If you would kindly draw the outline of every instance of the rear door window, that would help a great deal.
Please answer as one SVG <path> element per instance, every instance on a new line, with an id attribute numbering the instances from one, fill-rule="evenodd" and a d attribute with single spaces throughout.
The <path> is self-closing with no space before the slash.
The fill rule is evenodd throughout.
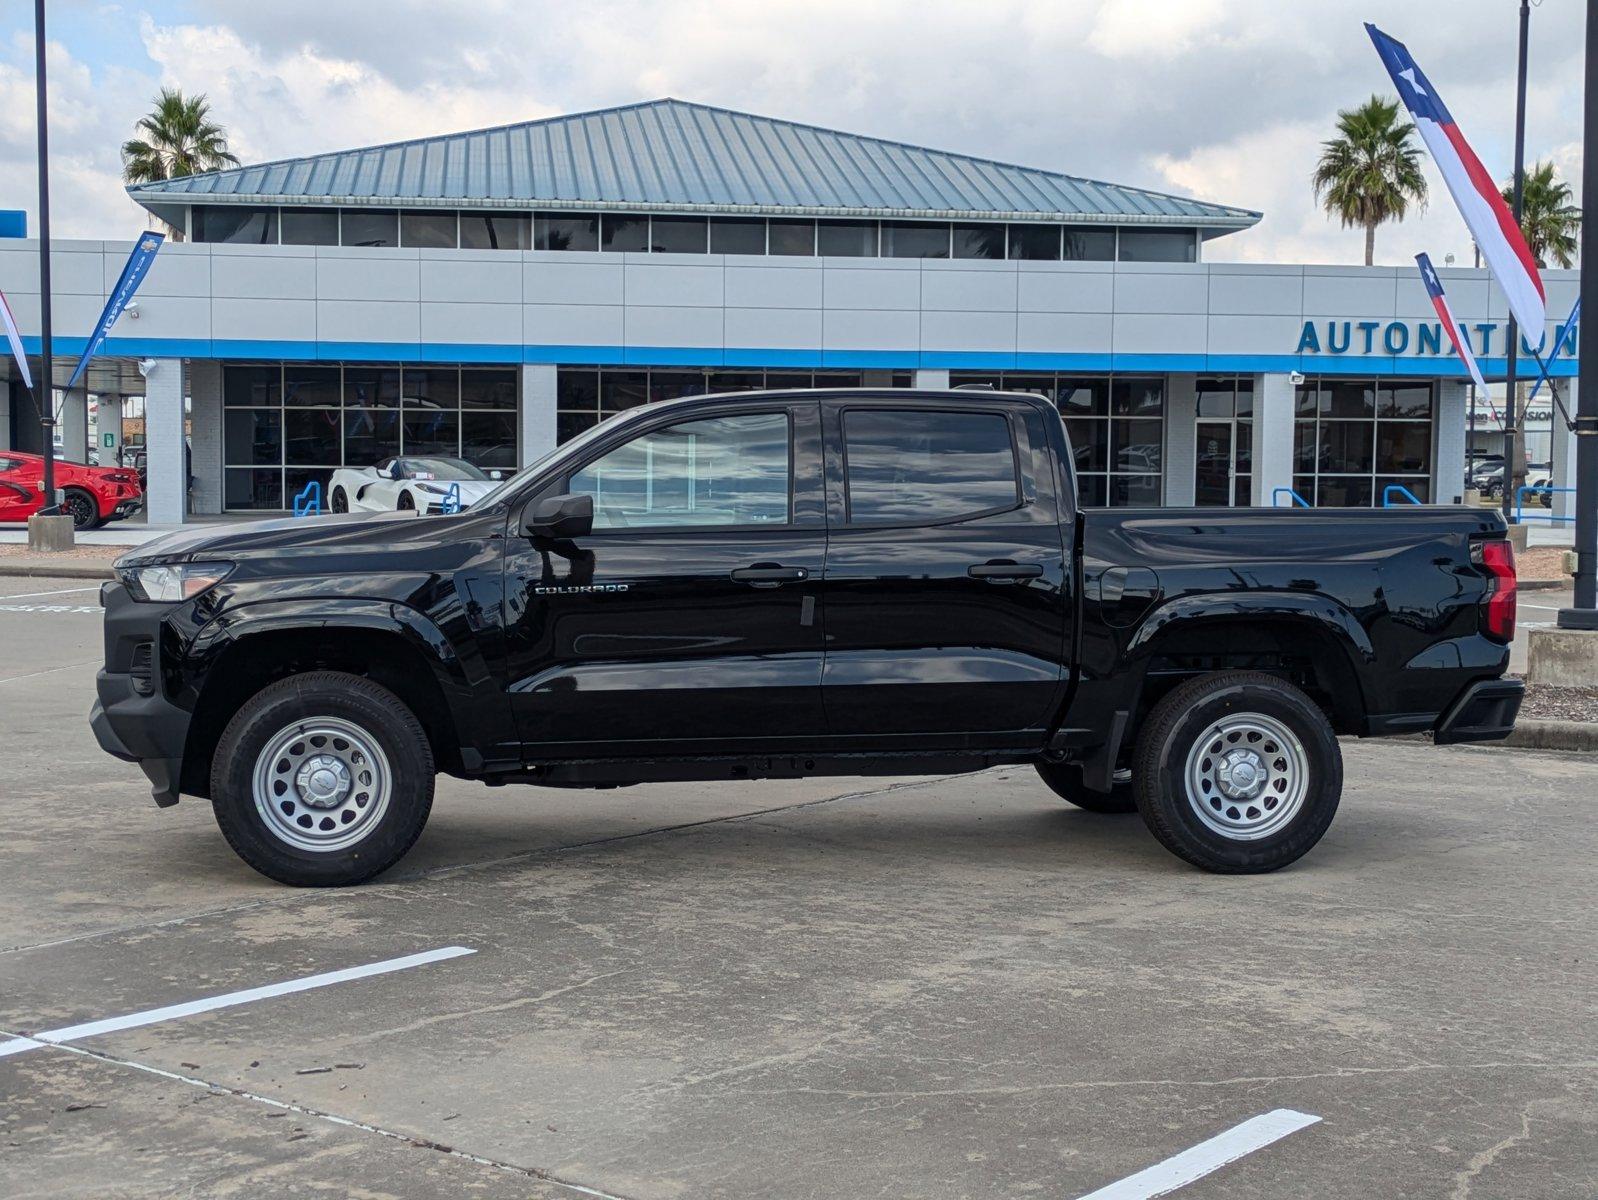
<path id="1" fill-rule="evenodd" d="M 1011 509 L 1020 503 L 1019 479 L 1010 421 L 1001 413 L 894 409 L 846 411 L 843 422 L 848 520 L 853 525 L 922 525 L 943 523 Z"/>

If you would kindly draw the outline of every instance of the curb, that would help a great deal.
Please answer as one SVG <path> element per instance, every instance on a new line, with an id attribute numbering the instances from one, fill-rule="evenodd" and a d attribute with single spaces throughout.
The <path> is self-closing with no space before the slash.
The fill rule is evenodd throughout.
<path id="1" fill-rule="evenodd" d="M 10 563 L 0 560 L 0 578 L 53 578 L 99 580 L 111 580 L 115 577 L 108 564 L 104 565 L 80 561 L 55 564 L 31 562 L 27 563 Z"/>
<path id="2" fill-rule="evenodd" d="M 1555 590 L 1568 588 L 1572 585 L 1566 580 L 1553 579 L 1555 580 L 1518 580 L 1517 587 L 1521 590 Z"/>
<path id="3" fill-rule="evenodd" d="M 1522 719 L 1517 722 L 1511 735 L 1496 744 L 1512 748 L 1598 752 L 1598 723 L 1558 720 L 1536 720 Z"/>

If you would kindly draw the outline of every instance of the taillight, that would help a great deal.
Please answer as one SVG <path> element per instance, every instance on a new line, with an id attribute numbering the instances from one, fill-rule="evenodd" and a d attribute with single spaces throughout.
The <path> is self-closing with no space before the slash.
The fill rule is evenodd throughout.
<path id="1" fill-rule="evenodd" d="M 1505 642 L 1511 641 L 1514 635 L 1517 609 L 1517 581 L 1513 549 L 1510 542 L 1501 539 L 1476 543 L 1473 549 L 1473 558 L 1489 575 L 1486 589 L 1480 602 L 1483 631 L 1489 636 Z"/>

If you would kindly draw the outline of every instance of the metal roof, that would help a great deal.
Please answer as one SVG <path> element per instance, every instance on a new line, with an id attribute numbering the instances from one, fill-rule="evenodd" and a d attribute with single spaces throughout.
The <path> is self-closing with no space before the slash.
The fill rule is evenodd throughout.
<path id="1" fill-rule="evenodd" d="M 614 108 L 250 166 L 128 187 L 129 195 L 150 209 L 194 202 L 293 205 L 381 205 L 609 210 L 1160 224 L 1227 230 L 1246 228 L 1261 219 L 1258 212 L 667 98 Z"/>

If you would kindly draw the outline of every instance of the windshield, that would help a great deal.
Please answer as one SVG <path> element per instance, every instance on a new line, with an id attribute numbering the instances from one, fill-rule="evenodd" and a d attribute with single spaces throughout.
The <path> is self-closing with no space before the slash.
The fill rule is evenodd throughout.
<path id="1" fill-rule="evenodd" d="M 640 406 L 605 419 L 555 448 L 515 473 L 483 497 L 474 507 L 481 509 L 496 501 L 504 498 L 508 493 L 544 470 L 557 458 L 577 454 L 600 435 L 609 433 L 616 427 L 617 423 L 646 410 L 648 406 Z"/>
<path id="2" fill-rule="evenodd" d="M 400 463 L 407 478 L 423 480 L 455 480 L 486 481 L 489 477 L 478 468 L 462 460 L 450 458 L 403 458 Z"/>

